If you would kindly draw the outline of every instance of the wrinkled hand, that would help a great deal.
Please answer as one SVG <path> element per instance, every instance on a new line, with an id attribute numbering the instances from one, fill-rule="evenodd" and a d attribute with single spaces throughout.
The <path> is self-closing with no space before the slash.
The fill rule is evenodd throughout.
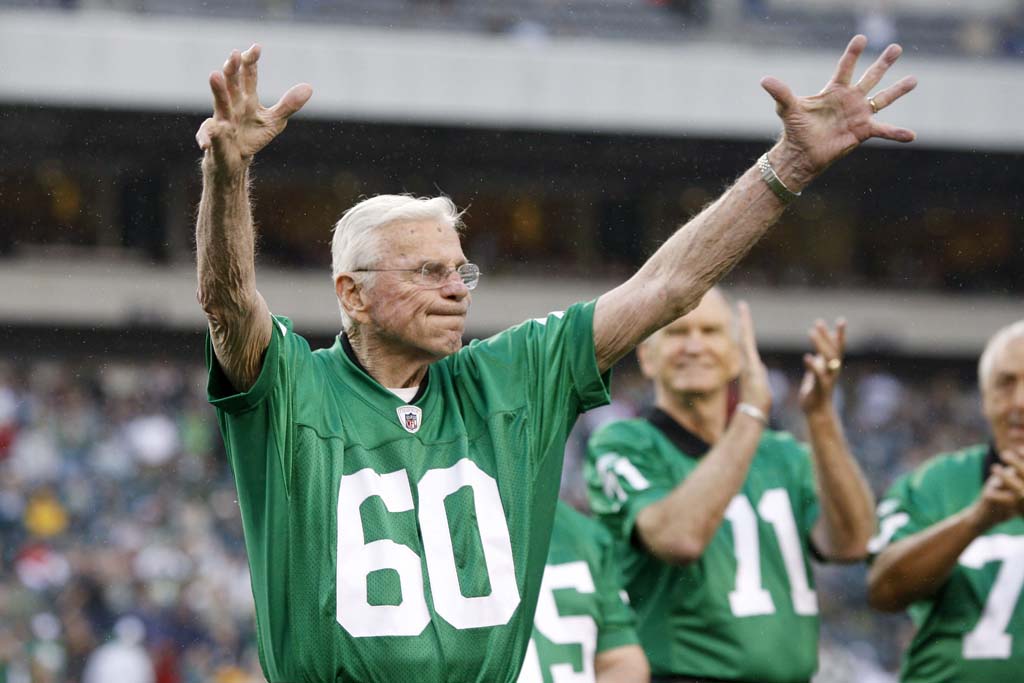
<path id="1" fill-rule="evenodd" d="M 244 52 L 232 51 L 222 69 L 211 73 L 209 80 L 214 102 L 214 115 L 203 122 L 196 135 L 198 145 L 215 164 L 218 171 L 229 173 L 237 172 L 284 129 L 290 116 L 302 108 L 312 95 L 312 87 L 305 83 L 296 85 L 289 89 L 274 106 L 267 108 L 260 105 L 257 93 L 257 64 L 262 48 L 255 44 Z"/>
<path id="2" fill-rule="evenodd" d="M 799 405 L 806 414 L 831 408 L 831 400 L 842 366 L 846 335 L 846 322 L 842 318 L 836 321 L 835 332 L 831 331 L 824 321 L 819 319 L 809 331 L 809 336 L 815 348 L 815 354 L 804 354 L 803 359 L 805 370 L 799 392 Z"/>
<path id="3" fill-rule="evenodd" d="M 913 131 L 877 121 L 874 115 L 913 89 L 918 84 L 914 77 L 908 76 L 871 97 L 875 104 L 876 112 L 868 101 L 872 91 L 903 51 L 896 43 L 887 47 L 856 84 L 851 85 L 856 63 L 868 43 L 865 36 L 857 35 L 849 43 L 832 78 L 818 94 L 805 97 L 796 97 L 788 87 L 775 77 L 765 77 L 761 82 L 762 87 L 775 99 L 784 130 L 782 142 L 796 149 L 799 160 L 799 175 L 794 184 L 801 186 L 863 142 L 874 137 L 909 143 L 916 137 Z"/>
<path id="4" fill-rule="evenodd" d="M 1005 450 L 1001 455 L 1003 463 L 1000 467 L 1000 476 L 1003 488 L 1014 493 L 1016 500 L 1016 514 L 1024 515 L 1024 448 Z"/>
<path id="5" fill-rule="evenodd" d="M 741 359 L 741 368 L 739 378 L 739 402 L 748 403 L 762 410 L 765 415 L 769 415 L 772 401 L 767 371 L 761 359 L 757 348 L 752 319 L 749 307 L 745 301 L 740 301 L 738 305 L 738 317 Z"/>
<path id="6" fill-rule="evenodd" d="M 1019 454 L 1012 454 L 1003 453 L 1004 464 L 994 464 L 978 499 L 971 508 L 975 519 L 982 530 L 986 530 L 1017 515 L 1024 514 L 1024 458 Z"/>

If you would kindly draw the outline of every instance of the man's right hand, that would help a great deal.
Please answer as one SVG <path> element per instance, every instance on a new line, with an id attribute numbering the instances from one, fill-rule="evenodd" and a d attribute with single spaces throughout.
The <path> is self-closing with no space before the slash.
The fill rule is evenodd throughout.
<path id="1" fill-rule="evenodd" d="M 312 95 L 312 87 L 304 82 L 289 89 L 273 107 L 267 108 L 260 105 L 257 93 L 257 64 L 262 48 L 254 43 L 246 52 L 232 51 L 222 70 L 211 72 L 209 80 L 214 102 L 214 115 L 203 122 L 196 135 L 197 144 L 205 153 L 204 163 L 212 162 L 215 173 L 231 176 L 244 169 L 254 156 L 286 127 L 289 117 L 302 108 Z"/>
<path id="2" fill-rule="evenodd" d="M 746 302 L 740 301 L 738 305 L 739 346 L 742 364 L 739 377 L 739 402 L 750 404 L 760 409 L 767 417 L 770 413 L 772 399 L 767 371 L 758 352 L 750 308 Z"/>
<path id="3" fill-rule="evenodd" d="M 1021 513 L 1021 507 L 1024 500 L 1024 481 L 1012 463 L 993 465 L 989 476 L 985 482 L 981 494 L 971 509 L 971 516 L 979 531 L 979 534 Z"/>

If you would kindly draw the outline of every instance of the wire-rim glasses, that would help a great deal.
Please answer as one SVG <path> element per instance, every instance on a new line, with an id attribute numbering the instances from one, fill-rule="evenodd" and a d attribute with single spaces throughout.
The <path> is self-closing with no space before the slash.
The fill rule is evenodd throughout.
<path id="1" fill-rule="evenodd" d="M 453 272 L 457 273 L 467 289 L 472 290 L 478 285 L 481 273 L 479 267 L 472 263 L 466 263 L 453 268 L 444 263 L 435 261 L 428 261 L 418 268 L 369 268 L 357 269 L 349 272 L 407 272 L 414 273 L 414 280 L 418 285 L 429 288 L 438 288 L 444 286 Z"/>

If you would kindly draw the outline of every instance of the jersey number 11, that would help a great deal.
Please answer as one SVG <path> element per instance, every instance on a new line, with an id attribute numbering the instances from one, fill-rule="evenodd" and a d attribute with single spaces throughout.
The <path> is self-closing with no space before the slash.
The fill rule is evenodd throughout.
<path id="1" fill-rule="evenodd" d="M 762 587 L 761 556 L 758 520 L 753 507 L 745 495 L 740 494 L 733 498 L 725 513 L 732 526 L 734 551 L 736 556 L 736 588 L 727 595 L 732 612 L 737 618 L 775 613 L 775 606 L 770 593 Z M 782 556 L 784 567 L 788 578 L 794 612 L 799 615 L 813 615 L 818 613 L 817 597 L 808 580 L 800 539 L 789 497 L 785 489 L 778 488 L 765 491 L 757 505 L 757 513 L 773 527 Z"/>

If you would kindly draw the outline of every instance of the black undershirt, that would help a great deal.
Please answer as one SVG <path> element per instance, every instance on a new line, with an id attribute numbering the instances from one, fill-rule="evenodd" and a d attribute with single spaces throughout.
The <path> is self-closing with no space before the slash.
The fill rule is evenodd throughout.
<path id="1" fill-rule="evenodd" d="M 985 481 L 988 479 L 992 466 L 996 464 L 1003 464 L 996 450 L 994 442 L 990 442 L 988 451 L 982 465 L 981 479 L 983 487 Z"/>
<path id="2" fill-rule="evenodd" d="M 675 419 L 657 407 L 652 407 L 641 416 L 661 431 L 678 450 L 692 457 L 702 457 L 711 449 L 710 445 L 678 423 Z M 986 481 L 994 464 L 1003 464 L 995 448 L 994 442 L 990 442 L 988 451 L 982 465 L 982 482 Z"/>
<path id="3" fill-rule="evenodd" d="M 702 439 L 685 428 L 671 416 L 659 408 L 653 406 L 642 417 L 661 431 L 678 450 L 689 456 L 698 458 L 703 456 L 713 447 Z"/>

